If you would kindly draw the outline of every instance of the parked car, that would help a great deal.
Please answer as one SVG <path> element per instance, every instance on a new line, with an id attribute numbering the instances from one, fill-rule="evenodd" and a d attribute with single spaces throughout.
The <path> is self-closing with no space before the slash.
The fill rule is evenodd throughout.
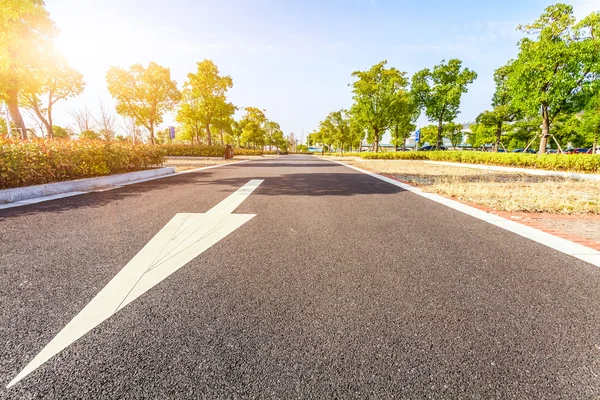
<path id="1" fill-rule="evenodd" d="M 436 151 L 437 149 L 436 145 L 427 145 L 429 146 L 424 146 L 418 149 L 420 151 Z M 443 146 L 441 146 L 439 150 L 447 150 L 447 148 Z"/>
<path id="2" fill-rule="evenodd" d="M 571 148 L 573 149 L 568 149 L 564 152 L 567 154 L 591 154 L 592 149 L 586 148 Z"/>
<path id="3" fill-rule="evenodd" d="M 515 149 L 510 152 L 515 153 L 523 153 L 523 152 L 531 154 L 537 154 L 537 151 L 533 149 L 527 149 L 527 151 L 524 150 L 526 149 L 521 148 L 519 149 Z"/>

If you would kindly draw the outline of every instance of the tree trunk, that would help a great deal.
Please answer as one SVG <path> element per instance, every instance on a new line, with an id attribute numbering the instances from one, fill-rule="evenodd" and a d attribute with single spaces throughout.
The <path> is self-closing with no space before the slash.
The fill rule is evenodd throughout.
<path id="1" fill-rule="evenodd" d="M 374 134 L 374 152 L 376 152 L 377 153 L 379 149 L 379 139 L 377 130 Z"/>
<path id="2" fill-rule="evenodd" d="M 16 126 L 19 131 L 19 135 L 22 140 L 27 140 L 27 134 L 26 127 L 18 107 L 18 89 L 11 89 L 6 92 L 7 96 L 6 103 L 9 109 L 10 114 L 12 119 Z M 10 137 L 10 131 L 9 134 Z"/>
<path id="3" fill-rule="evenodd" d="M 53 129 L 52 112 L 52 106 L 49 105 L 47 112 L 47 122 L 46 129 L 47 127 L 48 138 L 53 139 L 54 137 Z"/>
<path id="4" fill-rule="evenodd" d="M 540 142 L 539 150 L 539 154 L 543 154 L 546 152 L 547 140 L 547 139 L 549 135 L 549 119 L 548 108 L 545 104 L 543 107 L 542 105 L 542 136 Z"/>
<path id="5" fill-rule="evenodd" d="M 596 154 L 598 143 L 598 137 L 600 134 L 600 127 L 598 131 L 596 131 L 596 136 L 595 134 L 594 141 L 592 150 L 592 154 Z"/>
<path id="6" fill-rule="evenodd" d="M 211 135 L 210 126 L 209 124 L 206 124 L 207 143 L 207 145 L 212 146 L 212 139 Z"/>
<path id="7" fill-rule="evenodd" d="M 220 131 L 220 138 L 221 146 L 224 146 L 223 128 L 221 128 Z"/>
<path id="8" fill-rule="evenodd" d="M 443 129 L 443 121 L 440 119 L 438 122 L 438 127 L 436 150 L 441 150 L 443 143 L 442 137 Z"/>
<path id="9" fill-rule="evenodd" d="M 150 134 L 150 140 L 152 145 L 156 144 L 155 143 L 154 132 L 154 127 L 153 123 L 150 123 L 150 130 L 149 128 Z"/>
<path id="10" fill-rule="evenodd" d="M 499 123 L 497 127 L 496 136 L 496 141 L 494 151 L 497 152 L 499 151 L 500 141 L 501 141 L 502 127 L 502 123 Z"/>
<path id="11" fill-rule="evenodd" d="M 406 144 L 407 138 L 408 137 L 404 136 L 403 141 L 403 145 L 402 147 L 403 151 L 406 151 Z"/>

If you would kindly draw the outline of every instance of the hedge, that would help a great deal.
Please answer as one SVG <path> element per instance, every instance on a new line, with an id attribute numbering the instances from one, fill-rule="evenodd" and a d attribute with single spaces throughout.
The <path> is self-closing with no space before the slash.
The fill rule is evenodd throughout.
<path id="1" fill-rule="evenodd" d="M 391 152 L 373 153 L 369 152 L 356 154 L 364 159 L 393 159 L 416 160 L 446 161 L 463 163 L 496 165 L 562 171 L 568 171 L 590 173 L 600 173 L 600 155 L 574 154 L 547 154 L 543 155 L 514 153 L 501 153 L 466 151 L 411 151 L 407 152 Z"/>
<path id="2" fill-rule="evenodd" d="M 160 146 L 164 152 L 166 156 L 181 156 L 204 157 L 225 157 L 225 147 L 223 146 L 192 145 L 180 144 L 165 144 Z"/>
<path id="3" fill-rule="evenodd" d="M 109 142 L 97 140 L 39 140 L 23 141 L 7 139 L 0 139 L 0 189 L 40 184 L 136 171 L 161 166 L 164 159 L 163 151 L 158 147 L 148 145 L 117 141 Z"/>

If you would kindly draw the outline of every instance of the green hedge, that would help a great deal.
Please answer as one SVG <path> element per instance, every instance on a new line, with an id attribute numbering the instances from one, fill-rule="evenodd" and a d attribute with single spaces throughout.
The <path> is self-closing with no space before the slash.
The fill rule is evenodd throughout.
<path id="1" fill-rule="evenodd" d="M 225 147 L 223 146 L 192 145 L 178 144 L 165 144 L 160 146 L 164 152 L 166 156 L 180 156 L 203 157 L 225 157 Z"/>
<path id="2" fill-rule="evenodd" d="M 483 164 L 540 169 L 562 171 L 568 171 L 590 173 L 600 173 L 600 155 L 574 154 L 547 154 L 543 155 L 514 153 L 502 153 L 467 151 L 411 151 L 407 152 L 360 153 L 356 155 L 366 159 L 393 159 L 416 160 L 446 161 L 453 162 L 477 164 Z"/>
<path id="3" fill-rule="evenodd" d="M 95 140 L 40 140 L 24 141 L 0 139 L 0 189 L 100 176 L 142 170 L 160 166 L 163 162 L 164 155 L 161 149 L 155 146 L 116 141 L 110 142 Z"/>

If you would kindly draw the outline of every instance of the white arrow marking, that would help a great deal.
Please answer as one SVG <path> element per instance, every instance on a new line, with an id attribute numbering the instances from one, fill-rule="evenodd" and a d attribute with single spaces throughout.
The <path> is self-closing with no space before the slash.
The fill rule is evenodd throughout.
<path id="1" fill-rule="evenodd" d="M 255 216 L 251 214 L 231 214 L 264 180 L 252 180 L 204 214 L 176 214 L 140 252 L 77 314 L 23 370 L 8 384 L 7 388 L 14 385 L 47 361 L 160 282 L 181 268 L 186 264 Z"/>

